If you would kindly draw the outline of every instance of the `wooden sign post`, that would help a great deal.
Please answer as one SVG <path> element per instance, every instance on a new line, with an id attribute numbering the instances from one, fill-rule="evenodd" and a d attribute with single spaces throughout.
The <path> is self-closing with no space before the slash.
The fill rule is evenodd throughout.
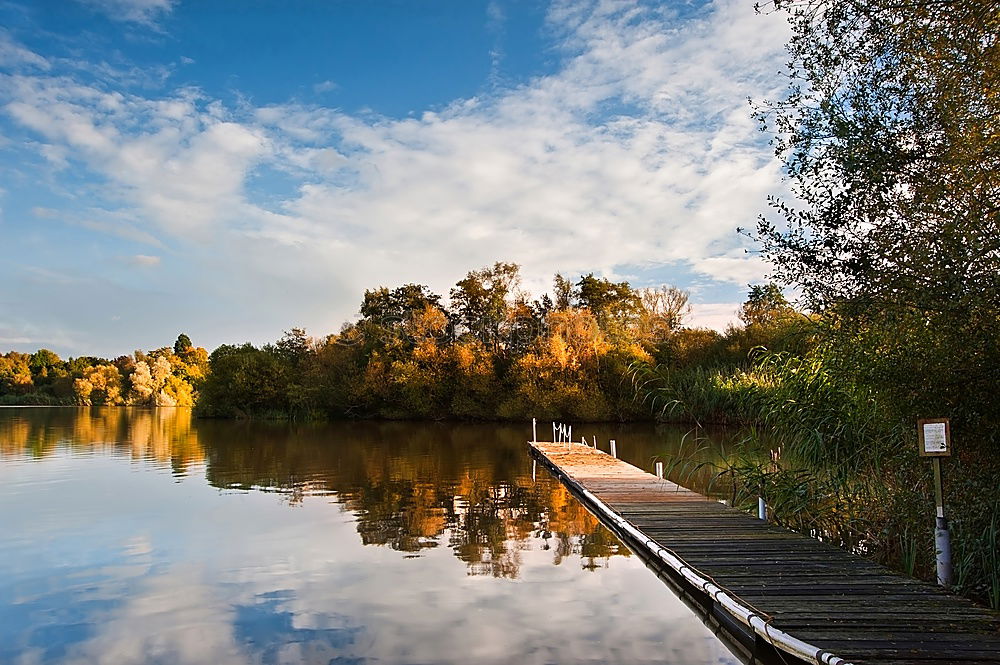
<path id="1" fill-rule="evenodd" d="M 918 435 L 919 455 L 932 458 L 934 478 L 936 510 L 936 518 L 935 535 L 937 578 L 939 586 L 951 587 L 952 582 L 952 572 L 950 546 L 950 538 L 947 519 L 944 513 L 943 488 L 940 459 L 951 455 L 952 450 L 949 418 L 918 420 Z"/>

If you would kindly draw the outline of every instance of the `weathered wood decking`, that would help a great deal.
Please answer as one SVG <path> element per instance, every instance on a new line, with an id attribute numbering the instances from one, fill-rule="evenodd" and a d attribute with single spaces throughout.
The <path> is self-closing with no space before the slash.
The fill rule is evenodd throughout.
<path id="1" fill-rule="evenodd" d="M 531 454 L 561 479 L 606 526 L 686 595 L 692 606 L 703 611 L 706 621 L 725 630 L 747 656 L 776 662 L 921 664 L 962 663 L 1000 663 L 1000 621 L 998 615 L 932 585 L 906 578 L 839 548 L 766 523 L 587 446 L 530 442 Z"/>

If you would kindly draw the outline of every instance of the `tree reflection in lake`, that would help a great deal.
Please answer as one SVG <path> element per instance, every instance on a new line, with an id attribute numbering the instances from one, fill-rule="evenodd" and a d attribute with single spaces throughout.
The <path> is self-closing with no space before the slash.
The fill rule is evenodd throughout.
<path id="1" fill-rule="evenodd" d="M 427 547 L 448 546 L 468 567 L 469 574 L 517 578 L 521 553 L 531 538 L 540 540 L 542 549 L 550 550 L 557 565 L 570 553 L 583 554 L 586 568 L 598 567 L 611 555 L 630 555 L 561 485 L 542 472 L 532 481 L 523 428 L 506 425 L 467 425 L 385 422 L 298 424 L 258 422 L 194 421 L 188 409 L 83 408 L 30 410 L 30 417 L 0 418 L 0 455 L 28 454 L 41 458 L 64 448 L 83 455 L 104 452 L 169 466 L 179 476 L 202 464 L 208 483 L 219 488 L 274 492 L 293 507 L 307 494 L 328 494 L 354 514 L 362 542 L 416 554 Z"/>
<path id="2" fill-rule="evenodd" d="M 102 409 L 0 409 L 0 624 L 0 662 L 141 664 L 150 662 L 244 664 L 291 662 L 320 665 L 331 663 L 526 663 L 530 665 L 616 662 L 625 665 L 734 663 L 709 630 L 541 468 L 533 482 L 524 428 L 491 424 L 346 423 L 310 424 L 193 421 L 187 409 Z M 602 441 L 617 435 L 620 449 L 644 466 L 665 444 L 664 433 L 648 426 L 587 428 Z"/>
<path id="3" fill-rule="evenodd" d="M 290 494 L 292 504 L 303 494 L 331 494 L 357 517 L 357 530 L 365 544 L 385 545 L 400 551 L 418 553 L 425 548 L 447 545 L 468 565 L 470 574 L 517 578 L 521 551 L 531 538 L 541 539 L 543 549 L 551 548 L 557 565 L 569 552 L 583 553 L 590 568 L 613 554 L 630 554 L 558 483 L 543 472 L 532 482 L 523 429 L 509 426 L 361 422 L 294 426 L 247 423 L 240 426 L 240 436 L 233 438 L 232 423 L 198 423 L 206 454 L 208 482 L 221 488 L 256 489 Z"/>
<path id="4" fill-rule="evenodd" d="M 308 494 L 330 494 L 356 516 L 358 532 L 363 543 L 415 554 L 428 547 L 448 546 L 467 565 L 470 574 L 517 578 L 521 553 L 530 539 L 538 539 L 557 565 L 570 553 L 583 554 L 586 567 L 599 567 L 610 556 L 630 553 L 549 475 L 541 471 L 533 482 L 525 446 L 526 428 L 504 424 L 462 424 L 387 422 L 295 423 L 210 421 L 193 421 L 190 409 L 94 408 L 19 409 L 19 417 L 0 418 L 0 455 L 46 456 L 63 447 L 78 453 L 108 452 L 169 467 L 179 477 L 202 465 L 208 482 L 217 488 L 275 492 L 292 507 Z M 648 467 L 655 455 L 679 446 L 685 433 L 633 426 L 593 425 L 589 429 L 607 436 L 618 436 L 623 453 L 630 449 L 632 462 Z"/>

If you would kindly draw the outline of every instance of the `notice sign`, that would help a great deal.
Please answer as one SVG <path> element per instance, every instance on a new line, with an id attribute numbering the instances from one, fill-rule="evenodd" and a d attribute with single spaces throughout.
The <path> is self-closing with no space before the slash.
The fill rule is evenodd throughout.
<path id="1" fill-rule="evenodd" d="M 919 452 L 921 456 L 951 456 L 950 424 L 948 419 L 925 419 L 918 421 Z"/>

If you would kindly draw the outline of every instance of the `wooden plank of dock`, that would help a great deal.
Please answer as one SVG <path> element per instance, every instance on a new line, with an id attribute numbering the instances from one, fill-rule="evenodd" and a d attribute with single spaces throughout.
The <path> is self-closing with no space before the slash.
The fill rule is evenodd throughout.
<path id="1" fill-rule="evenodd" d="M 832 665 L 876 663 L 894 665 L 961 663 L 1000 664 L 1000 615 L 940 588 L 902 576 L 840 548 L 767 523 L 589 447 L 578 444 L 530 442 L 533 456 L 560 478 L 598 518 L 650 564 L 667 571 L 673 584 L 714 618 L 713 624 L 744 634 L 735 636 L 751 657 L 760 658 L 775 650 L 776 662 L 812 662 Z"/>

